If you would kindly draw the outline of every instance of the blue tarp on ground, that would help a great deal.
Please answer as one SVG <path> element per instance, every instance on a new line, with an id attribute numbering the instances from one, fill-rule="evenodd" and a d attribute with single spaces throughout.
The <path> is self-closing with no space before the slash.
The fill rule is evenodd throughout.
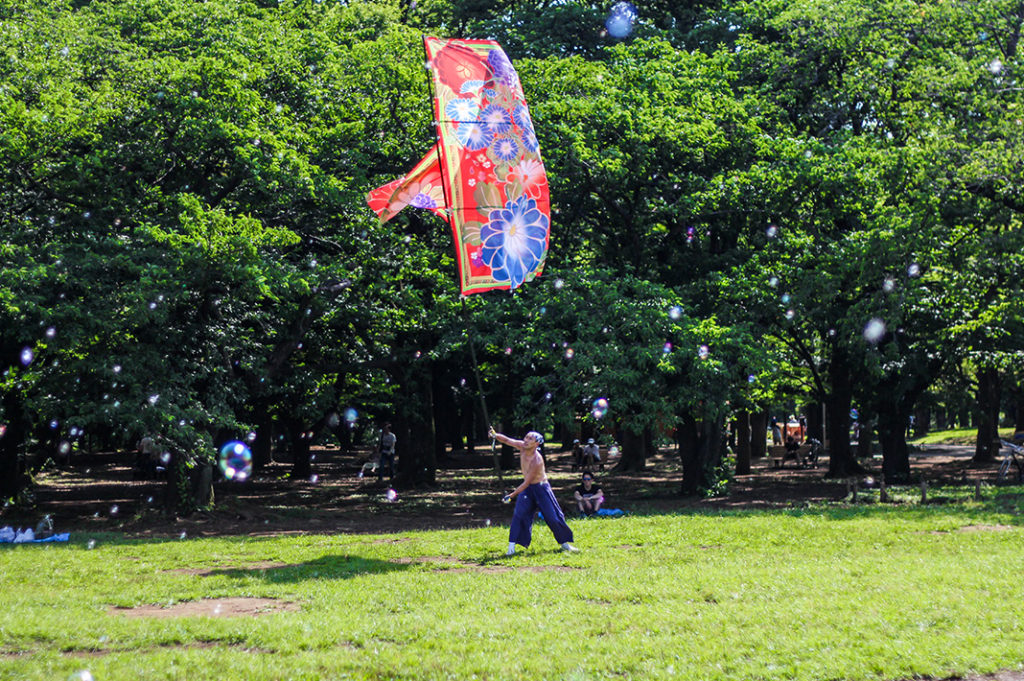
<path id="1" fill-rule="evenodd" d="M 12 544 L 33 543 L 64 542 L 69 541 L 70 533 L 55 534 L 44 538 L 36 538 L 28 539 L 18 533 L 12 532 L 4 532 L 0 533 L 0 544 L 8 543 Z"/>
<path id="2" fill-rule="evenodd" d="M 626 512 L 620 509 L 608 509 L 602 508 L 597 511 L 595 515 L 605 517 L 615 517 L 622 516 L 626 514 Z M 539 520 L 544 520 L 542 513 L 538 511 L 537 516 Z"/>

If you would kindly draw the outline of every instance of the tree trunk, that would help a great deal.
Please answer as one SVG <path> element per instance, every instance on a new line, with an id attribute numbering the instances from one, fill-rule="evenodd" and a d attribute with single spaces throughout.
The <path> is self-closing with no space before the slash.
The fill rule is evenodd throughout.
<path id="1" fill-rule="evenodd" d="M 461 436 L 460 432 L 457 406 L 450 385 L 442 379 L 441 374 L 434 376 L 431 385 L 432 420 L 435 427 L 435 433 L 434 456 L 435 460 L 442 460 L 447 452 L 447 446 L 450 445 L 453 452 L 461 449 Z"/>
<path id="2" fill-rule="evenodd" d="M 807 406 L 806 410 L 807 416 L 807 437 L 816 439 L 824 443 L 826 438 L 825 429 L 825 417 L 823 413 L 823 405 L 819 403 L 814 403 Z"/>
<path id="3" fill-rule="evenodd" d="M 895 404 L 891 410 L 884 410 L 879 414 L 878 423 L 878 434 L 883 456 L 883 474 L 886 484 L 905 484 L 910 482 L 910 475 L 909 454 L 906 442 L 906 427 L 909 413 Z"/>
<path id="4" fill-rule="evenodd" d="M 213 501 L 213 465 L 211 461 L 204 459 L 190 467 L 188 456 L 180 451 L 173 449 L 169 452 L 170 458 L 167 464 L 167 476 L 164 501 L 165 511 L 175 515 L 187 516 L 199 509 L 210 506 Z"/>
<path id="5" fill-rule="evenodd" d="M 872 457 L 873 433 L 874 428 L 872 419 L 864 419 L 864 411 L 862 410 L 860 415 L 861 419 L 858 434 L 856 453 L 856 457 L 860 460 L 866 459 Z"/>
<path id="6" fill-rule="evenodd" d="M 290 449 L 292 456 L 292 465 L 291 476 L 292 480 L 308 480 L 312 474 L 311 446 L 312 438 L 308 436 L 304 422 L 294 421 L 289 424 Z"/>
<path id="7" fill-rule="evenodd" d="M 435 483 L 437 464 L 433 410 L 432 369 L 428 366 L 416 366 L 405 370 L 403 377 L 403 400 L 400 423 L 403 424 L 404 442 L 400 439 L 396 444 L 397 472 L 394 485 L 406 487 L 421 484 L 431 485 Z"/>
<path id="8" fill-rule="evenodd" d="M 5 423 L 5 429 L 0 436 L 0 501 L 16 498 L 22 489 L 23 483 L 22 469 L 20 461 L 20 453 L 24 447 L 27 436 L 27 431 L 23 405 L 19 396 L 12 392 L 3 394 L 2 400 Z"/>
<path id="9" fill-rule="evenodd" d="M 625 427 L 620 430 L 621 439 L 621 457 L 614 470 L 618 472 L 635 471 L 642 471 L 646 468 L 647 446 L 647 438 L 644 437 L 644 433 L 635 433 L 629 427 Z M 601 462 L 607 463 L 607 452 Z"/>
<path id="10" fill-rule="evenodd" d="M 767 436 L 768 420 L 769 416 L 767 412 L 758 412 L 750 414 L 751 443 L 751 458 L 755 460 L 766 457 L 767 452 Z"/>
<path id="11" fill-rule="evenodd" d="M 930 432 L 931 410 L 929 406 L 919 406 L 915 411 L 915 420 L 913 432 L 913 436 L 916 438 L 925 436 Z"/>
<path id="12" fill-rule="evenodd" d="M 987 463 L 995 460 L 999 449 L 998 420 L 1000 401 L 1000 377 L 996 369 L 986 368 L 979 372 L 978 379 L 978 389 L 976 399 L 977 430 L 975 454 L 972 460 L 977 463 Z"/>
<path id="13" fill-rule="evenodd" d="M 1018 385 L 1013 388 L 1014 408 L 1014 429 L 1015 433 L 1024 432 L 1024 387 Z"/>
<path id="14" fill-rule="evenodd" d="M 849 439 L 850 421 L 850 411 L 852 404 L 852 386 L 850 365 L 845 350 L 835 348 L 829 368 L 829 377 L 831 384 L 831 393 L 828 397 L 826 406 L 829 429 L 829 464 L 828 477 L 846 477 L 864 472 L 852 452 Z"/>
<path id="15" fill-rule="evenodd" d="M 698 421 L 690 413 L 682 416 L 676 432 L 683 472 L 681 492 L 685 496 L 697 496 L 717 485 L 714 470 L 721 462 L 723 439 L 721 423 L 711 420 Z"/>
<path id="16" fill-rule="evenodd" d="M 736 447 L 735 451 L 736 455 L 736 475 L 749 475 L 751 471 L 751 414 L 745 410 L 737 413 L 736 424 Z"/>
<path id="17" fill-rule="evenodd" d="M 273 421 L 264 410 L 256 417 L 256 437 L 252 444 L 251 450 L 253 457 L 253 470 L 261 470 L 273 462 L 274 426 Z"/>

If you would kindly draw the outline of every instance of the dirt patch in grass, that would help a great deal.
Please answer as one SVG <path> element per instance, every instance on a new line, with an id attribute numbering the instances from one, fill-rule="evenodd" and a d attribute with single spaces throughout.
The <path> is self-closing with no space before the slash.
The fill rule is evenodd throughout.
<path id="1" fill-rule="evenodd" d="M 216 574 L 222 574 L 226 571 L 263 571 L 291 567 L 300 567 L 296 565 L 279 562 L 263 561 L 264 562 L 250 563 L 236 566 L 232 565 L 228 566 L 220 566 L 208 568 L 182 568 L 166 570 L 165 572 L 171 573 L 184 574 L 192 576 L 210 576 Z"/>
<path id="2" fill-rule="evenodd" d="M 511 572 L 517 571 L 535 573 L 548 572 L 568 572 L 583 569 L 574 567 L 566 566 L 506 566 L 492 565 L 490 566 L 477 566 L 470 568 L 454 568 L 445 571 L 448 572 L 465 572 L 470 571 L 485 574 L 493 574 Z"/>
<path id="3" fill-rule="evenodd" d="M 957 530 L 959 532 L 996 532 L 1012 530 L 1015 529 L 1011 526 L 1005 525 L 988 525 L 980 524 L 978 525 L 971 525 L 962 527 Z"/>
<path id="4" fill-rule="evenodd" d="M 483 563 L 476 563 L 445 556 L 421 556 L 419 557 L 402 557 L 394 559 L 390 562 L 405 565 L 428 564 L 441 564 L 432 571 L 449 573 L 472 572 L 487 574 L 492 574 L 519 571 L 536 573 L 553 571 L 562 572 L 580 569 L 575 567 L 554 565 L 538 566 L 526 566 L 498 565 Z"/>
<path id="5" fill-rule="evenodd" d="M 402 564 L 433 563 L 439 563 L 461 565 L 466 566 L 471 564 L 460 559 L 447 556 L 419 556 L 415 557 L 401 557 L 393 559 L 391 562 Z"/>
<path id="6" fill-rule="evenodd" d="M 177 617 L 223 617 L 256 616 L 288 611 L 298 611 L 300 606 L 296 603 L 267 598 L 257 598 L 229 597 L 176 603 L 171 605 L 144 605 L 131 608 L 111 607 L 110 612 L 121 616 L 162 618 Z"/>

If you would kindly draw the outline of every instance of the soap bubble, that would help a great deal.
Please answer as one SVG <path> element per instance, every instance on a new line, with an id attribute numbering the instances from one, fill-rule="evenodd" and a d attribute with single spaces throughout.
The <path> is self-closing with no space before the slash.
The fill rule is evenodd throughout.
<path id="1" fill-rule="evenodd" d="M 119 506 L 115 504 L 111 506 L 109 513 L 110 516 L 116 516 L 119 512 Z"/>
<path id="2" fill-rule="evenodd" d="M 915 278 L 919 276 L 921 271 L 919 264 L 913 263 L 908 266 L 907 273 L 908 277 Z"/>
<path id="3" fill-rule="evenodd" d="M 555 289 L 558 290 L 562 289 L 564 285 L 564 281 L 559 278 L 554 280 L 553 284 Z"/>
<path id="4" fill-rule="evenodd" d="M 883 289 L 886 293 L 890 293 L 894 290 L 895 286 L 895 280 L 891 277 L 886 277 L 883 283 Z"/>
<path id="5" fill-rule="evenodd" d="M 67 681 L 94 681 L 93 675 L 87 670 L 81 670 L 76 672 L 75 672 L 68 677 Z"/>
<path id="6" fill-rule="evenodd" d="M 610 35 L 616 38 L 624 38 L 632 33 L 637 17 L 637 9 L 631 2 L 618 2 L 613 6 L 605 24 L 607 30 Z"/>
<path id="7" fill-rule="evenodd" d="M 710 354 L 710 350 L 709 346 L 705 345 L 701 345 L 698 349 L 698 355 L 700 359 L 707 359 Z"/>
<path id="8" fill-rule="evenodd" d="M 222 446 L 219 453 L 218 462 L 219 467 L 226 480 L 245 481 L 252 473 L 252 453 L 248 446 L 238 441 L 231 441 Z"/>
<path id="9" fill-rule="evenodd" d="M 52 327 L 47 328 L 45 332 L 46 337 L 51 339 L 55 337 L 56 333 L 56 331 L 55 327 L 50 326 Z"/>
<path id="10" fill-rule="evenodd" d="M 672 320 L 677 320 L 681 318 L 682 314 L 682 309 L 679 305 L 670 307 L 668 312 L 669 316 Z"/>
<path id="11" fill-rule="evenodd" d="M 776 237 L 778 233 L 778 229 L 776 225 L 772 224 L 766 228 L 766 235 L 768 238 L 772 238 Z"/>
<path id="12" fill-rule="evenodd" d="M 32 363 L 34 357 L 34 353 L 33 349 L 29 347 L 26 347 L 21 350 L 20 356 L 20 360 L 23 366 L 27 366 Z"/>
<path id="13" fill-rule="evenodd" d="M 886 331 L 886 326 L 883 320 L 876 318 L 872 318 L 865 326 L 863 333 L 864 338 L 870 343 L 877 344 L 882 338 Z"/>
<path id="14" fill-rule="evenodd" d="M 768 282 L 769 286 L 773 287 L 773 288 L 777 286 L 779 281 L 777 276 L 773 276 L 769 278 Z"/>
<path id="15" fill-rule="evenodd" d="M 573 359 L 574 355 L 574 350 L 571 348 L 567 348 L 565 351 L 565 358 L 568 359 Z"/>
<path id="16" fill-rule="evenodd" d="M 786 319 L 791 320 L 795 317 L 795 310 L 791 309 L 788 309 L 785 313 L 785 315 Z"/>
<path id="17" fill-rule="evenodd" d="M 595 399 L 592 405 L 592 415 L 598 419 L 603 418 L 607 413 L 609 406 L 608 400 L 602 397 Z"/>
<path id="18" fill-rule="evenodd" d="M 995 59 L 988 64 L 988 70 L 993 74 L 998 74 L 1002 71 L 1003 63 L 999 59 Z"/>
<path id="19" fill-rule="evenodd" d="M 344 417 L 345 421 L 349 424 L 354 424 L 358 418 L 358 414 L 357 410 L 351 407 L 349 407 L 344 410 Z"/>
<path id="20" fill-rule="evenodd" d="M 756 377 L 753 373 L 747 376 L 748 383 L 752 383 L 756 382 Z"/>
<path id="21" fill-rule="evenodd" d="M 96 545 L 96 540 L 94 539 L 90 539 L 87 543 L 86 549 L 90 550 L 94 549 Z"/>
<path id="22" fill-rule="evenodd" d="M 666 342 L 663 347 L 663 353 L 667 354 L 671 352 L 673 347 L 671 343 L 670 342 Z"/>
<path id="23" fill-rule="evenodd" d="M 179 540 L 186 540 L 187 538 L 187 533 L 184 531 L 183 530 L 179 536 Z"/>
<path id="24" fill-rule="evenodd" d="M 393 502 L 397 500 L 397 492 L 393 489 L 388 489 L 385 495 L 387 502 Z"/>

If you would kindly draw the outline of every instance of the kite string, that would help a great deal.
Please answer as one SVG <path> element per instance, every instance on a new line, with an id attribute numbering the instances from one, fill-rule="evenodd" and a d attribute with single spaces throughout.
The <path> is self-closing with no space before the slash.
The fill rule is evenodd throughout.
<path id="1" fill-rule="evenodd" d="M 468 322 L 465 327 L 476 384 L 484 419 L 490 429 L 491 426 L 483 387 L 476 354 L 472 331 Z M 491 453 L 498 481 L 502 482 L 502 472 L 499 457 L 496 448 L 496 440 L 491 438 Z M 465 318 L 465 298 L 463 298 L 463 310 Z"/>

